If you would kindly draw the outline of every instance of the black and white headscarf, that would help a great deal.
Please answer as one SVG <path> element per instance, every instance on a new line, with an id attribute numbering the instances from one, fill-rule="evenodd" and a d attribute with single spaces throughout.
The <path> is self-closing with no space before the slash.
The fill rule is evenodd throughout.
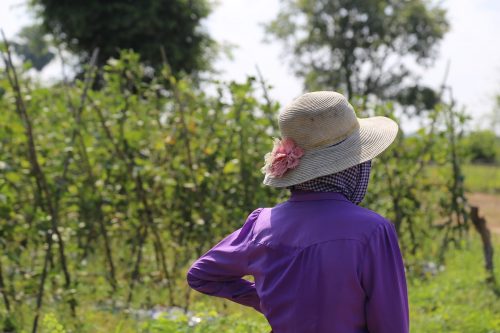
<path id="1" fill-rule="evenodd" d="M 336 173 L 324 176 L 318 177 L 308 181 L 288 187 L 291 190 L 302 190 L 320 192 L 339 192 L 345 195 L 349 200 L 355 204 L 359 204 L 363 199 L 367 190 L 371 168 L 371 160 L 367 161 Z"/>

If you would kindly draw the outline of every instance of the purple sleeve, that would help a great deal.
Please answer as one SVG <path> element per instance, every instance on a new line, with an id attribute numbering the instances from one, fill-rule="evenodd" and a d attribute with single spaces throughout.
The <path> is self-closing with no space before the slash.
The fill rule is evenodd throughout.
<path id="1" fill-rule="evenodd" d="M 260 301 L 255 288 L 255 284 L 242 278 L 244 276 L 250 274 L 247 270 L 248 256 L 250 248 L 249 243 L 254 223 L 262 209 L 258 208 L 251 213 L 243 226 L 226 237 L 197 260 L 194 263 L 190 268 L 187 274 L 187 281 L 190 287 L 202 293 L 213 296 L 222 297 L 243 305 L 252 307 L 261 313 L 260 306 Z"/>
<path id="2" fill-rule="evenodd" d="M 367 300 L 365 306 L 368 331 L 371 333 L 409 333 L 409 316 L 407 290 L 403 261 L 394 227 L 390 222 L 380 224 L 370 237 L 363 260 L 361 281 L 367 296 Z"/>

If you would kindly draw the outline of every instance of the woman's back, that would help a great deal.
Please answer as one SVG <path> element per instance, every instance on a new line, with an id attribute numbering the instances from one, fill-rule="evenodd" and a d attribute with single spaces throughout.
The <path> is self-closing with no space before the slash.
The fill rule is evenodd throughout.
<path id="1" fill-rule="evenodd" d="M 371 332 L 406 332 L 408 323 L 405 279 L 401 256 L 393 257 L 399 250 L 392 225 L 378 214 L 355 205 L 339 193 L 294 191 L 289 200 L 273 208 L 261 209 L 249 236 L 250 241 L 248 270 L 255 278 L 255 286 L 260 299 L 261 309 L 276 332 L 368 332 L 368 326 Z M 377 295 L 375 291 L 382 287 L 385 295 Z"/>
<path id="2" fill-rule="evenodd" d="M 341 193 L 327 192 L 292 191 L 291 199 L 272 208 L 260 208 L 251 213 L 243 226 L 223 240 L 193 264 L 188 274 L 190 285 L 195 289 L 211 295 L 225 297 L 242 304 L 252 306 L 263 313 L 276 333 L 308 332 L 335 333 L 359 333 L 364 332 L 403 333 L 408 332 L 407 292 L 403 264 L 393 226 L 380 215 L 351 203 Z M 254 275 L 256 285 L 249 285 L 247 281 L 240 279 L 243 275 Z"/>

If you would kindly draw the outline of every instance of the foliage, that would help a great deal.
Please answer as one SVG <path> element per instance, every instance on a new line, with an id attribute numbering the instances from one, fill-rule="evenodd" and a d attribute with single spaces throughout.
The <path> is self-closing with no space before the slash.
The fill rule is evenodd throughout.
<path id="1" fill-rule="evenodd" d="M 500 146 L 500 138 L 496 137 L 495 133 L 490 130 L 478 130 L 470 133 L 464 138 L 467 149 L 468 154 L 471 162 L 476 163 L 495 163 L 499 159 L 500 159 L 498 146 Z"/>
<path id="2" fill-rule="evenodd" d="M 16 54 L 20 56 L 24 62 L 29 61 L 37 71 L 41 71 L 55 56 L 49 49 L 49 42 L 45 33 L 40 25 L 34 24 L 34 25 L 23 27 L 18 35 L 18 41 L 14 42 L 13 44 Z"/>
<path id="3" fill-rule="evenodd" d="M 422 111 L 434 109 L 439 102 L 440 102 L 440 98 L 436 92 L 432 89 L 428 87 L 417 85 L 412 85 L 414 86 L 405 87 L 395 96 L 397 101 L 405 108 L 405 113 L 410 115 L 414 114 L 421 115 Z"/>
<path id="4" fill-rule="evenodd" d="M 103 2 L 98 0 L 86 1 L 31 0 L 32 6 L 36 9 L 46 31 L 54 36 L 56 42 L 62 43 L 81 58 L 82 63 L 87 62 L 90 57 L 89 52 L 98 47 L 100 51 L 99 65 L 104 65 L 109 58 L 118 56 L 118 49 L 132 49 L 141 55 L 143 61 L 154 67 L 159 68 L 163 61 L 159 46 L 164 47 L 167 58 L 174 73 L 181 71 L 192 72 L 207 68 L 209 59 L 214 47 L 214 42 L 200 26 L 202 20 L 208 16 L 211 10 L 209 2 L 204 0 L 185 1 L 181 0 L 171 1 L 154 0 L 144 1 L 124 1 L 116 0 Z"/>
<path id="5" fill-rule="evenodd" d="M 60 85 L 47 88 L 39 86 L 25 78 L 21 82 L 20 93 L 24 104 L 15 104 L 17 93 L 4 78 L 0 83 L 6 92 L 0 103 L 0 136 L 1 186 L 0 209 L 2 244 L 2 257 L 7 295 L 14 310 L 22 304 L 33 304 L 39 295 L 49 303 L 70 302 L 73 307 L 76 299 L 92 294 L 96 303 L 112 299 L 128 305 L 177 304 L 188 306 L 189 292 L 184 277 L 186 266 L 215 240 L 241 225 L 253 208 L 268 204 L 271 197 L 282 198 L 276 192 L 261 185 L 262 177 L 258 166 L 264 162 L 262 157 L 272 146 L 271 136 L 275 133 L 274 115 L 278 105 L 257 96 L 257 83 L 253 77 L 242 83 L 216 83 L 213 95 L 194 89 L 189 77 L 175 79 L 167 67 L 149 83 L 142 82 L 145 69 L 136 53 L 123 52 L 120 59 L 111 60 L 104 68 L 105 85 L 98 91 L 87 90 L 87 82 L 78 81 L 75 86 Z M 32 157 L 26 126 L 28 118 L 33 126 L 32 138 L 37 155 Z M 25 105 L 27 117 L 16 110 L 20 105 Z M 48 295 L 44 297 L 42 287 L 45 283 Z M 145 287 L 135 293 L 138 284 Z M 44 178 L 47 186 L 39 187 Z"/>
<path id="6" fill-rule="evenodd" d="M 266 27 L 269 35 L 284 42 L 287 53 L 292 54 L 291 61 L 294 71 L 299 77 L 304 78 L 307 90 L 327 89 L 344 91 L 351 98 L 355 95 L 365 96 L 373 93 L 380 97 L 393 93 L 392 90 L 401 88 L 401 84 L 411 71 L 400 59 L 411 57 L 421 64 L 425 64 L 436 55 L 436 46 L 448 29 L 448 23 L 445 17 L 445 12 L 442 8 L 433 6 L 428 1 L 420 0 L 401 1 L 363 0 L 354 1 L 344 0 L 287 0 L 282 2 L 282 7 L 278 16 Z"/>
<path id="7" fill-rule="evenodd" d="M 49 333 L 66 333 L 65 329 L 64 328 L 58 321 L 54 314 L 50 313 L 45 315 L 43 321 L 42 326 L 44 330 L 44 332 Z"/>
<path id="8" fill-rule="evenodd" d="M 13 78 L 13 67 L 0 77 L 0 86 L 5 92 L 0 101 L 0 240 L 0 282 L 4 306 L 0 315 L 12 317 L 16 327 L 24 329 L 46 309 L 50 309 L 69 322 L 66 331 L 95 332 L 94 322 L 111 325 L 96 314 L 101 308 L 124 312 L 134 308 L 151 308 L 156 305 L 192 308 L 193 297 L 185 281 L 185 271 L 191 261 L 221 238 L 242 224 L 246 216 L 257 207 L 271 206 L 285 199 L 287 193 L 263 186 L 261 170 L 264 154 L 272 148 L 272 136 L 277 136 L 276 115 L 279 105 L 260 93 L 256 80 L 251 77 L 241 83 L 213 82 L 201 91 L 190 76 L 175 77 L 168 65 L 152 74 L 148 83 L 143 80 L 147 68 L 136 53 L 122 50 L 119 58 L 110 60 L 104 67 L 103 86 L 97 91 L 89 89 L 96 68 L 87 68 L 87 75 L 73 85 L 61 84 L 45 87 L 33 82 L 22 72 L 18 72 L 19 86 Z M 467 118 L 450 104 L 439 103 L 421 119 L 426 125 L 413 136 L 401 132 L 393 146 L 376 160 L 368 197 L 364 205 L 386 216 L 394 222 L 398 230 L 409 274 L 420 275 L 423 263 L 432 259 L 441 262 L 449 243 L 460 244 L 467 226 L 464 217 L 463 176 L 457 164 L 463 157 L 459 137 Z M 362 103 L 354 108 L 362 115 L 384 115 L 398 119 L 394 104 L 385 102 L 376 104 Z M 260 329 L 262 321 L 242 321 L 241 331 Z M 219 318 L 214 327 L 237 327 L 233 321 Z M 434 163 L 442 167 L 436 177 L 428 177 Z M 174 330 L 186 321 L 179 316 L 181 323 L 164 323 Z M 154 324 L 149 329 L 166 330 Z"/>

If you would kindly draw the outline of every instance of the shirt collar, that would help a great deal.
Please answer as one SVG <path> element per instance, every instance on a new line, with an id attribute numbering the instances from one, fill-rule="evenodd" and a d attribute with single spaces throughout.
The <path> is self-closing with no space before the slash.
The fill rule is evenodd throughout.
<path id="1" fill-rule="evenodd" d="M 323 200 L 330 200 L 349 201 L 342 193 L 336 192 L 319 192 L 300 190 L 295 189 L 291 191 L 291 195 L 288 201 L 300 201 Z"/>

